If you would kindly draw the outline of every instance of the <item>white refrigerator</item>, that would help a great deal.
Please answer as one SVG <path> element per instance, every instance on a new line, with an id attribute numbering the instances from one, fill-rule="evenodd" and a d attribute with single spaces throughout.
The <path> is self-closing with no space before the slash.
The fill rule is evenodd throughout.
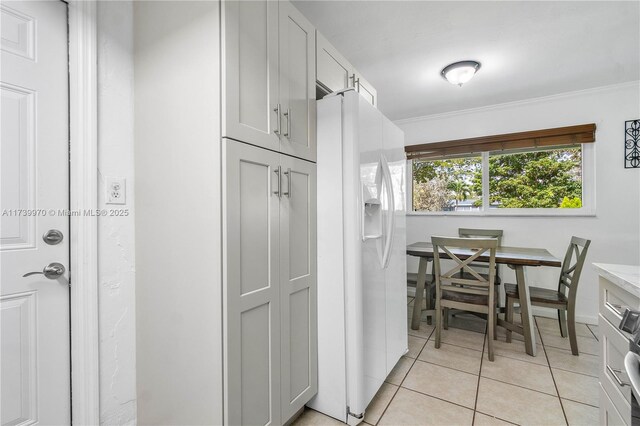
<path id="1" fill-rule="evenodd" d="M 407 349 L 406 237 L 405 233 L 406 187 L 404 133 L 357 93 L 351 89 L 325 97 L 317 103 L 318 301 L 318 394 L 307 406 L 354 426 L 363 421 L 365 410 L 389 373 Z"/>

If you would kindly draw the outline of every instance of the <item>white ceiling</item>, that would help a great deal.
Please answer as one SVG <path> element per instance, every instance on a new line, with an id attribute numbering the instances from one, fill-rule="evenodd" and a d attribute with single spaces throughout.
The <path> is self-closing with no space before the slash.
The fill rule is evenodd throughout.
<path id="1" fill-rule="evenodd" d="M 378 91 L 380 109 L 393 120 L 484 106 L 625 82 L 640 79 L 640 2 L 588 1 L 351 1 L 299 1 L 293 2 L 317 28 L 363 75 Z M 449 63 L 469 59 L 478 60 L 483 66 L 472 80 L 461 88 L 452 85 L 441 78 L 440 70 Z"/>

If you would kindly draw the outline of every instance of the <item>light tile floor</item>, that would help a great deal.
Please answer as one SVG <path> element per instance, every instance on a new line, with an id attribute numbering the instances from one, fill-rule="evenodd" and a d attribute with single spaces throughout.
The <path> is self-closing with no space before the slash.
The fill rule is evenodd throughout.
<path id="1" fill-rule="evenodd" d="M 488 361 L 485 322 L 475 318 L 468 317 L 451 319 L 449 330 L 443 331 L 441 349 L 434 349 L 434 327 L 423 321 L 419 330 L 409 330 L 409 351 L 398 363 L 368 408 L 364 425 L 496 425 L 504 424 L 541 425 L 598 425 L 598 354 L 597 327 L 578 323 L 577 329 L 580 357 L 571 355 L 568 338 L 561 338 L 556 320 L 536 316 L 537 357 L 530 357 L 525 352 L 522 337 L 514 334 L 512 343 L 506 343 L 504 330 L 498 327 L 498 341 L 494 341 L 495 362 Z M 307 408 L 303 415 L 294 422 L 295 426 L 316 425 L 337 425 L 342 423 Z M 412 298 L 408 298 L 409 314 L 412 310 Z"/>

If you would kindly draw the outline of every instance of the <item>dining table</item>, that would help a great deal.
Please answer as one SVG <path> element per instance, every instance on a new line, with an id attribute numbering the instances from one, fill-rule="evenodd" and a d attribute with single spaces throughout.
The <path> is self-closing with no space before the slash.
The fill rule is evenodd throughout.
<path id="1" fill-rule="evenodd" d="M 524 336 L 526 354 L 536 357 L 536 346 L 534 322 L 532 312 L 528 284 L 525 278 L 524 267 L 561 267 L 562 262 L 547 250 L 542 248 L 514 247 L 500 246 L 496 248 L 495 263 L 507 265 L 515 271 L 516 281 L 518 287 L 521 317 L 521 325 L 498 318 L 498 325 Z M 407 245 L 406 254 L 420 258 L 412 318 L 411 329 L 419 330 L 422 314 L 422 301 L 427 275 L 427 269 L 428 263 L 433 261 L 434 255 L 433 245 L 429 242 L 418 242 Z M 465 260 L 477 252 L 471 249 L 447 247 L 451 252 L 461 260 Z M 489 252 L 477 257 L 473 262 L 484 262 L 489 263 Z M 451 258 L 441 250 L 438 256 L 442 259 Z M 429 315 L 434 315 L 435 310 L 429 308 L 430 303 L 426 303 Z"/>

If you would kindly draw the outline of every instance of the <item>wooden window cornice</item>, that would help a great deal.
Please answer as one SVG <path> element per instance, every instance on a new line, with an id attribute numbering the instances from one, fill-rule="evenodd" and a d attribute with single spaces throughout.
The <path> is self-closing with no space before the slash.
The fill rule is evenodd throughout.
<path id="1" fill-rule="evenodd" d="M 596 125 L 592 123 L 580 125 L 522 132 L 506 134 L 485 136 L 480 137 L 405 146 L 405 151 L 408 159 L 432 159 L 491 151 L 496 151 L 531 148 L 574 145 L 595 142 Z"/>

